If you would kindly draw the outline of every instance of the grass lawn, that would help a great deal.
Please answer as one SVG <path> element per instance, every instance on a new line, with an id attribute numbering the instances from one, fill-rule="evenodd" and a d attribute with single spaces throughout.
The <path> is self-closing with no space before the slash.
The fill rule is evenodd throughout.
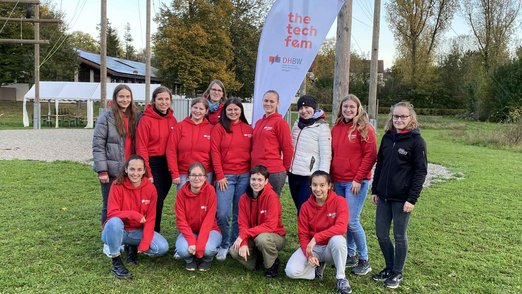
<path id="1" fill-rule="evenodd" d="M 173 190 L 168 197 L 164 214 L 163 233 L 171 245 L 168 255 L 157 258 L 140 257 L 140 266 L 128 266 L 135 276 L 133 280 L 116 280 L 110 272 L 110 260 L 101 253 L 99 214 L 101 198 L 96 177 L 89 166 L 70 162 L 0 161 L 0 201 L 3 236 L 0 240 L 0 293 L 36 292 L 71 293 L 83 292 L 90 293 L 149 292 L 204 293 L 333 293 L 335 282 L 334 268 L 327 267 L 324 281 L 297 281 L 284 278 L 284 265 L 297 246 L 296 219 L 292 200 L 286 187 L 282 198 L 284 215 L 284 224 L 287 229 L 287 244 L 282 254 L 283 267 L 279 278 L 268 280 L 259 272 L 248 272 L 237 262 L 229 258 L 224 262 L 214 262 L 211 271 L 203 273 L 184 271 L 184 261 L 174 260 L 172 256 L 176 232 L 172 209 L 174 198 Z M 412 217 L 409 228 L 410 254 L 406 263 L 404 283 L 394 293 L 522 293 L 522 200 L 520 196 L 522 172 L 522 153 L 467 145 L 447 139 L 446 131 L 426 128 L 423 133 L 428 145 L 429 162 L 445 165 L 453 171 L 464 173 L 464 179 L 441 183 L 424 190 Z M 374 272 L 381 270 L 384 264 L 375 236 L 374 225 L 375 207 L 368 201 L 361 217 L 368 237 L 370 260 Z M 369 276 L 359 277 L 348 275 L 354 293 L 390 293 L 379 283 L 373 282 Z"/>

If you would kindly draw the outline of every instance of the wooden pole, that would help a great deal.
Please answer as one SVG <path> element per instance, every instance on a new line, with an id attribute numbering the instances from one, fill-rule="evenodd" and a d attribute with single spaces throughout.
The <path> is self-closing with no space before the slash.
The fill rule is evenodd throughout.
<path id="1" fill-rule="evenodd" d="M 335 50 L 335 61 L 332 106 L 332 113 L 335 114 L 339 108 L 339 101 L 349 94 L 350 55 L 352 14 L 352 0 L 346 0 L 337 18 L 337 36 Z M 335 122 L 335 115 L 332 115 L 332 122 Z"/>
<path id="2" fill-rule="evenodd" d="M 100 103 L 99 116 L 105 111 L 107 107 L 107 103 L 106 99 L 107 95 L 107 4 L 106 0 L 101 0 L 101 27 L 100 38 L 101 38 L 100 42 L 101 46 L 100 50 L 101 55 L 100 74 L 100 88 L 101 86 L 100 92 L 101 96 L 100 99 Z"/>
<path id="3" fill-rule="evenodd" d="M 146 82 L 145 89 L 145 96 L 146 94 L 145 100 L 146 104 L 148 104 L 150 100 L 150 94 L 151 72 L 151 50 L 150 46 L 151 40 L 151 1 L 147 0 L 146 3 L 146 59 L 146 67 L 145 84 Z"/>
<path id="4" fill-rule="evenodd" d="M 370 69 L 370 86 L 369 90 L 368 111 L 369 117 L 372 124 L 377 131 L 377 100 L 378 70 L 378 57 L 379 45 L 380 23 L 380 12 L 381 0 L 375 0 L 374 3 L 373 35 L 372 38 L 372 49 Z"/>
<path id="5" fill-rule="evenodd" d="M 35 97 L 33 107 L 33 129 L 41 129 L 41 115 L 40 92 L 40 45 L 38 42 L 40 38 L 40 23 L 35 21 L 34 26 L 34 41 L 36 42 L 34 46 L 34 71 L 35 93 Z M 34 4 L 34 17 L 37 21 L 39 18 L 39 4 Z"/>

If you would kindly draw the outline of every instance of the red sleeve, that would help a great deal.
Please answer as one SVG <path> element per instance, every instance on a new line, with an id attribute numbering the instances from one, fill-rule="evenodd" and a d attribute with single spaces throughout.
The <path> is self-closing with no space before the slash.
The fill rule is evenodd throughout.
<path id="1" fill-rule="evenodd" d="M 267 203 L 266 207 L 260 207 L 257 209 L 266 209 L 267 211 L 266 215 L 264 218 L 264 222 L 254 227 L 248 229 L 246 234 L 250 237 L 255 237 L 262 233 L 271 233 L 276 231 L 278 227 L 279 220 L 279 216 L 281 211 L 281 205 L 277 196 L 274 191 L 270 191 L 265 197 L 267 197 L 266 202 Z M 258 205 L 262 205 L 259 202 Z"/>
<path id="2" fill-rule="evenodd" d="M 249 228 L 249 221 L 250 215 L 248 207 L 249 201 L 247 194 L 243 194 L 240 198 L 238 208 L 238 221 L 239 237 L 243 240 L 240 246 L 247 245 L 248 241 L 248 238 L 247 231 Z M 235 240 L 231 241 L 234 242 Z"/>
<path id="3" fill-rule="evenodd" d="M 168 165 L 169 170 L 171 174 L 171 179 L 175 179 L 180 177 L 178 166 L 177 149 L 178 143 L 180 139 L 182 129 L 181 124 L 176 125 L 173 131 L 170 132 L 169 136 L 166 150 L 166 154 Z"/>
<path id="4" fill-rule="evenodd" d="M 121 219 L 126 225 L 133 227 L 142 227 L 140 222 L 143 216 L 142 214 L 137 211 L 131 210 L 122 210 L 124 200 L 126 199 L 125 195 L 125 190 L 122 185 L 118 185 L 113 183 L 110 190 L 108 199 L 108 203 L 107 220 L 113 217 L 117 217 Z"/>
<path id="5" fill-rule="evenodd" d="M 139 252 L 146 252 L 149 248 L 154 235 L 154 229 L 155 225 L 156 213 L 157 193 L 155 188 L 150 182 L 150 187 L 147 192 L 151 194 L 150 198 L 150 202 L 145 217 L 146 221 L 143 227 L 143 237 L 138 247 Z"/>
<path id="6" fill-rule="evenodd" d="M 368 137 L 366 141 L 361 139 L 362 155 L 362 160 L 356 173 L 354 179 L 355 182 L 361 183 L 370 173 L 375 163 L 377 158 L 376 139 L 375 131 L 371 125 L 368 125 Z"/>
<path id="7" fill-rule="evenodd" d="M 335 199 L 336 211 L 337 217 L 336 217 L 334 225 L 327 229 L 316 233 L 314 237 L 317 243 L 323 242 L 327 242 L 331 237 L 338 235 L 345 235 L 347 231 L 348 220 L 349 218 L 349 213 L 345 199 L 341 197 L 334 194 Z M 334 195 L 329 195 L 330 198 Z"/>
<path id="8" fill-rule="evenodd" d="M 308 258 L 306 251 L 306 247 L 307 247 L 311 239 L 310 236 L 309 226 L 310 220 L 309 211 L 308 211 L 306 202 L 302 206 L 299 213 L 298 222 L 298 237 L 299 243 L 304 255 Z"/>
<path id="9" fill-rule="evenodd" d="M 222 166 L 221 153 L 221 145 L 225 130 L 221 125 L 222 124 L 217 124 L 213 129 L 211 135 L 211 156 L 214 173 L 217 180 L 221 180 L 225 178 Z"/>
<path id="10" fill-rule="evenodd" d="M 211 185 L 207 184 L 208 185 L 207 191 L 208 195 L 206 195 L 207 199 L 207 211 L 200 229 L 196 243 L 196 258 L 202 258 L 204 254 L 205 249 L 209 236 L 210 232 L 214 225 L 216 221 L 216 212 L 217 208 L 216 195 L 215 191 Z M 204 195 L 200 195 L 197 197 L 201 197 Z"/>
<path id="11" fill-rule="evenodd" d="M 149 175 L 152 177 L 152 172 L 149 164 L 149 160 L 148 145 L 149 141 L 150 129 L 149 121 L 144 116 L 138 125 L 136 133 L 136 154 L 144 158 L 146 167 Z"/>
<path id="12" fill-rule="evenodd" d="M 280 119 L 282 120 L 278 123 L 278 132 L 277 136 L 279 143 L 281 149 L 283 154 L 283 163 L 284 167 L 287 172 L 290 168 L 293 155 L 293 149 L 290 130 L 289 126 L 284 119 Z"/>
<path id="13" fill-rule="evenodd" d="M 187 211 L 185 206 L 185 202 L 186 198 L 181 189 L 177 194 L 175 205 L 176 224 L 179 232 L 183 234 L 184 238 L 186 239 L 189 246 L 196 244 L 196 239 L 187 219 Z"/>

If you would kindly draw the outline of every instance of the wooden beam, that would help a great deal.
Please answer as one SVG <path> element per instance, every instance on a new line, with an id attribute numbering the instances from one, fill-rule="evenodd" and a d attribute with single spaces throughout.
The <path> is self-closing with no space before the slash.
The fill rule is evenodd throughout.
<path id="1" fill-rule="evenodd" d="M 0 3 L 10 3 L 27 4 L 40 4 L 40 1 L 38 0 L 0 0 Z"/>
<path id="2" fill-rule="evenodd" d="M 0 39 L 0 44 L 49 44 L 49 40 L 37 40 L 39 41 L 28 39 Z"/>
<path id="3" fill-rule="evenodd" d="M 41 23 L 61 23 L 62 21 L 58 19 L 42 19 L 22 18 L 14 18 L 0 17 L 0 21 L 15 22 L 34 23 L 38 22 Z"/>

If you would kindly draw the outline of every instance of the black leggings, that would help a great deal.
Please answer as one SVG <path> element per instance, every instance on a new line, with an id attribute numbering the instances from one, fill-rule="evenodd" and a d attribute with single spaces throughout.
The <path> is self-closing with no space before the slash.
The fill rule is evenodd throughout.
<path id="1" fill-rule="evenodd" d="M 155 231 L 159 233 L 161 229 L 162 209 L 163 211 L 164 201 L 168 194 L 172 184 L 172 179 L 168 167 L 166 156 L 154 156 L 149 158 L 149 163 L 154 181 L 154 186 L 156 187 L 157 195 L 158 195 L 156 212 Z"/>

